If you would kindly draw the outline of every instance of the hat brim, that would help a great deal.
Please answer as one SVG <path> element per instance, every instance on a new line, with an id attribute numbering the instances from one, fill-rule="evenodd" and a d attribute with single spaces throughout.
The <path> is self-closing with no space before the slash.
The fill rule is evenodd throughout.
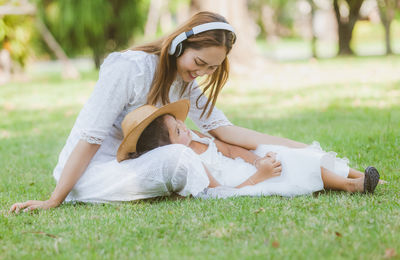
<path id="1" fill-rule="evenodd" d="M 158 117 L 167 114 L 171 114 L 177 119 L 182 120 L 180 121 L 185 121 L 190 108 L 190 104 L 189 100 L 180 100 L 173 103 L 170 103 L 158 109 L 152 113 L 141 122 L 128 133 L 124 138 L 121 144 L 118 149 L 117 154 L 117 161 L 120 162 L 124 160 L 129 159 L 129 154 L 135 152 L 136 152 L 136 145 L 139 138 L 142 133 L 150 123 L 154 121 Z"/>

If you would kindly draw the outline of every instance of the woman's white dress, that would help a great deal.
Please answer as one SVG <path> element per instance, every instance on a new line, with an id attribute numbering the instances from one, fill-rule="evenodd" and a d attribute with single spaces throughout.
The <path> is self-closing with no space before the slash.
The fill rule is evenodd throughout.
<path id="1" fill-rule="evenodd" d="M 281 176 L 268 179 L 258 184 L 247 186 L 239 189 L 233 188 L 242 183 L 255 173 L 256 169 L 253 165 L 246 162 L 240 158 L 232 159 L 223 155 L 217 148 L 212 137 L 205 137 L 201 138 L 192 131 L 192 139 L 208 145 L 207 150 L 199 155 L 201 160 L 213 176 L 222 186 L 207 189 L 195 196 L 205 198 L 211 198 L 215 197 L 222 198 L 247 195 L 252 196 L 269 195 L 292 196 L 308 194 L 323 189 L 323 183 L 321 177 L 321 166 L 343 177 L 347 177 L 349 170 L 347 159 L 336 158 L 336 154 L 332 152 L 327 153 L 322 150 L 317 142 L 305 148 L 299 149 L 276 145 L 259 145 L 257 149 L 253 152 L 261 157 L 265 156 L 268 152 L 277 152 L 277 159 L 282 163 L 282 171 Z"/>
<path id="2" fill-rule="evenodd" d="M 93 144 L 102 144 L 91 161 L 87 169 L 67 197 L 65 201 L 85 201 L 89 202 L 126 201 L 168 195 L 172 192 L 176 192 L 182 195 L 195 195 L 208 186 L 208 179 L 197 155 L 190 149 L 182 145 L 172 145 L 155 150 L 140 158 L 119 163 L 116 160 L 116 152 L 123 138 L 121 123 L 127 113 L 147 103 L 147 98 L 158 61 L 158 56 L 139 51 L 129 51 L 122 53 L 118 52 L 112 53 L 106 58 L 99 71 L 99 79 L 90 97 L 78 116 L 64 147 L 60 153 L 58 162 L 53 172 L 54 177 L 58 182 L 66 162 L 79 140 L 84 140 Z M 209 118 L 199 118 L 203 110 L 196 107 L 196 100 L 202 92 L 196 83 L 190 85 L 181 97 L 180 93 L 183 82 L 180 78 L 173 82 L 169 95 L 171 103 L 180 99 L 189 99 L 191 103 L 189 116 L 201 130 L 205 132 L 222 126 L 231 124 L 222 112 L 215 108 Z M 202 96 L 199 102 L 200 107 L 206 102 L 207 98 Z"/>

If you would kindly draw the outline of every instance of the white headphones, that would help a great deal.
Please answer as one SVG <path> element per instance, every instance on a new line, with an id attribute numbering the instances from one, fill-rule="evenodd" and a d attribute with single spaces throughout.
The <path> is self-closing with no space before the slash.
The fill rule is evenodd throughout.
<path id="1" fill-rule="evenodd" d="M 174 55 L 178 58 L 182 53 L 183 49 L 182 42 L 184 41 L 191 36 L 200 33 L 211 30 L 226 30 L 235 33 L 233 28 L 230 24 L 222 22 L 210 22 L 193 27 L 190 31 L 184 32 L 180 34 L 172 40 L 171 46 L 169 51 L 169 55 Z"/>

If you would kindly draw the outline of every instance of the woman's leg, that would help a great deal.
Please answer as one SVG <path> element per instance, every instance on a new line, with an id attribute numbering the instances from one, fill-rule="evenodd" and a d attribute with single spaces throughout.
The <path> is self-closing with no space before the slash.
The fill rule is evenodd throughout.
<path id="1" fill-rule="evenodd" d="M 321 176 L 324 184 L 324 188 L 326 189 L 333 190 L 338 190 L 350 192 L 363 192 L 364 188 L 364 173 L 362 177 L 358 178 L 345 178 L 334 173 L 322 167 L 321 168 Z"/>

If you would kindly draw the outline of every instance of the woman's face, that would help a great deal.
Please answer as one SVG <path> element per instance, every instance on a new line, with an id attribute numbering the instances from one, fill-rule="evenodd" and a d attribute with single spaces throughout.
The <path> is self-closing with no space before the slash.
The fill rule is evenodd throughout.
<path id="1" fill-rule="evenodd" d="M 176 120 L 173 116 L 169 115 L 165 115 L 164 117 L 164 121 L 168 129 L 170 140 L 172 144 L 182 144 L 188 147 L 192 139 L 191 134 L 189 130 L 184 123 L 180 120 Z"/>
<path id="2" fill-rule="evenodd" d="M 222 46 L 214 46 L 210 47 L 207 47 L 197 50 L 190 48 L 186 48 L 184 52 L 181 56 L 177 58 L 177 72 L 185 82 L 189 82 L 193 81 L 196 77 L 205 75 L 209 75 L 213 73 L 222 63 L 226 57 L 226 48 Z"/>

